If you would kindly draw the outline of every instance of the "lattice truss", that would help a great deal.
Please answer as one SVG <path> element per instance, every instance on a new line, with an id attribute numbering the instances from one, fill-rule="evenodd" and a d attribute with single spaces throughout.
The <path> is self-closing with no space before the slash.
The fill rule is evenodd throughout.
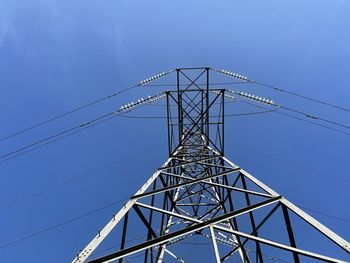
<path id="1" fill-rule="evenodd" d="M 198 74 L 193 77 L 188 75 L 186 69 L 177 69 L 178 90 L 166 92 L 168 123 L 169 158 L 130 199 L 85 248 L 77 256 L 73 262 L 223 262 L 320 262 L 345 262 L 349 257 L 350 250 L 349 243 L 310 216 L 224 156 L 224 99 L 230 99 L 223 90 L 209 89 L 209 68 L 200 69 Z M 324 250 L 324 242 L 329 242 L 328 250 Z M 336 259 L 333 255 L 342 256 L 344 260 Z M 187 80 L 185 86 L 180 78 Z M 204 87 L 196 83 L 205 83 Z M 309 242 L 316 238 L 317 242 Z"/>

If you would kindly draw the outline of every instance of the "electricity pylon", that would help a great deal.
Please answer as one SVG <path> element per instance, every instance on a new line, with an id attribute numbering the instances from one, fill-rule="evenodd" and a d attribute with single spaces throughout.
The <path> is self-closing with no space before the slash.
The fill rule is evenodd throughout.
<path id="1" fill-rule="evenodd" d="M 312 262 L 312 260 L 328 262 L 346 262 L 324 254 L 329 254 L 333 249 L 317 252 L 317 243 L 322 237 L 348 257 L 350 252 L 349 243 L 243 169 L 226 158 L 224 148 L 225 99 L 233 99 L 224 89 L 212 89 L 209 85 L 209 76 L 210 68 L 185 68 L 176 70 L 177 78 L 177 90 L 167 91 L 161 96 L 166 97 L 167 105 L 168 140 L 169 158 L 130 199 L 82 251 L 76 257 L 72 262 L 158 262 L 265 262 L 269 260 L 284 262 Z M 207 241 L 206 246 L 194 253 L 184 248 L 190 240 L 194 244 L 199 243 L 201 239 Z M 114 244 L 111 248 L 95 251 L 104 241 Z M 305 242 L 311 230 L 315 232 L 316 238 L 312 243 Z M 309 230 L 300 233 L 295 232 L 295 224 Z M 272 105 L 273 101 L 263 99 L 266 103 Z"/>

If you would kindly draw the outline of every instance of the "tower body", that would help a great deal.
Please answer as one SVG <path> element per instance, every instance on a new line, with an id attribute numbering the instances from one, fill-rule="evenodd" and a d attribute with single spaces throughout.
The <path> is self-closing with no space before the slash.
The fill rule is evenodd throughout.
<path id="1" fill-rule="evenodd" d="M 267 262 L 271 261 L 290 262 L 346 262 L 312 249 L 312 243 L 306 248 L 302 247 L 304 236 L 295 233 L 295 221 L 310 229 L 348 256 L 350 252 L 349 243 L 297 207 L 237 165 L 226 158 L 224 153 L 225 89 L 212 89 L 209 84 L 209 68 L 176 69 L 177 89 L 166 91 L 169 157 L 166 161 L 112 218 L 88 245 L 77 256 L 72 262 L 242 262 Z M 104 242 L 112 242 L 113 246 L 96 253 L 96 249 Z"/>

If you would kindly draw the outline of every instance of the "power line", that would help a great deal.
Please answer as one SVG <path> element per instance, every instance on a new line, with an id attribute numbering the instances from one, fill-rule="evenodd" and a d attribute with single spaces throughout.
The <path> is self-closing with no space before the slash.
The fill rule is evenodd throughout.
<path id="1" fill-rule="evenodd" d="M 350 126 L 336 122 L 320 117 L 314 115 L 308 114 L 304 112 L 297 110 L 284 106 L 279 106 L 283 109 L 296 113 L 303 115 L 308 118 L 314 119 L 316 120 L 320 120 L 331 124 L 345 128 L 350 129 Z"/>
<path id="2" fill-rule="evenodd" d="M 100 124 L 113 118 L 120 115 L 115 115 L 115 113 L 113 112 L 101 116 L 89 121 L 60 132 L 40 140 L 23 147 L 19 148 L 15 150 L 0 156 L 0 163 L 4 162 L 17 157 L 21 155 L 29 152 L 36 149 L 52 143 L 67 137 L 83 130 L 94 126 Z"/>
<path id="3" fill-rule="evenodd" d="M 347 135 L 350 135 L 350 133 L 331 127 L 318 123 L 317 123 L 304 119 L 279 111 L 275 110 L 274 113 L 279 114 L 284 116 L 302 121 L 310 124 L 324 128 L 340 133 Z M 258 105 L 255 104 L 244 100 L 240 100 L 240 102 L 250 105 L 255 107 L 260 108 L 267 110 L 268 110 L 268 108 Z M 304 113 L 302 114 L 305 116 L 308 114 Z M 279 107 L 282 108 L 282 106 Z"/>
<path id="4" fill-rule="evenodd" d="M 113 112 L 108 113 L 91 120 L 75 126 L 66 130 L 60 132 L 46 138 L 40 140 L 33 143 L 17 149 L 13 151 L 0 156 L 0 163 L 4 162 L 36 149 L 52 143 L 67 137 L 71 135 L 79 132 L 85 129 L 89 128 L 107 121 L 115 117 L 121 117 L 127 112 L 121 112 L 122 110 L 120 109 Z M 143 102 L 139 102 L 133 105 L 132 110 L 136 107 L 142 107 L 150 104 L 146 104 Z M 158 100 L 149 102 L 152 103 Z M 147 99 L 143 101 L 150 100 Z"/>
<path id="5" fill-rule="evenodd" d="M 287 261 L 284 260 L 271 255 L 268 255 L 264 253 L 261 253 L 262 256 L 272 261 L 274 261 L 286 263 L 290 263 L 291 262 Z M 246 252 L 252 252 L 257 254 L 259 253 L 251 249 L 248 249 L 250 250 Z"/>
<path id="6" fill-rule="evenodd" d="M 154 150 L 155 149 L 160 147 L 160 145 L 158 145 L 139 152 L 121 159 L 115 161 L 93 170 L 82 174 L 78 176 L 71 178 L 65 181 L 58 184 L 47 187 L 39 191 L 34 192 L 27 195 L 16 200 L 9 202 L 8 203 L 1 206 L 0 205 L 0 210 L 16 205 L 25 201 L 44 194 L 56 189 L 77 181 L 81 179 L 89 176 L 93 174 L 97 173 L 122 162 L 133 158 L 137 156 Z"/>
<path id="7" fill-rule="evenodd" d="M 350 135 L 350 133 L 331 127 L 321 124 L 317 123 L 304 119 L 282 112 L 278 111 L 279 108 L 271 109 L 251 103 L 247 101 L 241 100 L 239 100 L 239 101 L 250 105 L 258 108 L 265 109 L 265 111 L 248 113 L 227 114 L 224 115 L 228 117 L 240 116 L 249 115 L 253 115 L 272 112 L 291 118 L 299 120 L 310 124 L 330 130 L 347 135 Z M 123 118 L 136 119 L 165 119 L 168 117 L 164 116 L 144 116 L 146 115 L 134 116 L 125 115 L 121 116 L 121 115 L 119 116 Z M 307 113 L 303 113 L 304 116 L 307 116 Z"/>
<path id="8" fill-rule="evenodd" d="M 301 118 L 285 113 L 278 111 L 274 112 L 276 113 L 290 118 L 292 118 L 305 122 L 309 123 L 313 125 L 317 126 L 334 131 L 340 133 L 347 135 L 350 135 L 350 133 L 331 127 L 317 123 L 307 120 Z"/>
<path id="9" fill-rule="evenodd" d="M 242 100 L 239 101 L 252 106 L 260 108 L 265 109 L 265 111 L 257 112 L 245 113 L 229 114 L 225 114 L 225 116 L 230 117 L 238 116 L 253 115 L 272 112 L 291 118 L 293 118 L 307 123 L 327 129 L 340 133 L 347 135 L 350 135 L 350 133 L 331 127 L 317 123 L 304 119 L 282 112 L 278 111 L 279 108 L 282 108 L 282 105 L 278 108 L 273 109 L 269 109 L 265 107 L 261 106 Z M 132 116 L 124 115 L 119 117 L 134 119 L 165 119 L 168 117 L 164 116 Z M 300 112 L 301 113 L 307 117 L 311 117 L 308 114 Z M 332 123 L 332 120 L 327 122 Z M 341 125 L 343 124 L 339 124 L 337 125 Z"/>
<path id="10" fill-rule="evenodd" d="M 350 129 L 350 126 L 337 122 L 321 117 L 315 115 L 309 114 L 299 110 L 293 109 L 292 108 L 281 105 L 279 105 L 274 103 L 271 105 L 275 106 L 279 107 L 278 108 L 293 112 L 301 115 L 305 117 L 310 118 L 314 120 L 318 120 L 329 123 L 330 124 L 342 127 L 343 128 Z M 251 103 L 244 100 L 238 100 L 240 101 L 253 106 L 266 109 L 265 107 L 260 106 L 256 106 L 256 104 Z M 241 96 L 246 96 L 244 95 L 243 95 L 239 92 L 232 92 L 236 93 Z M 253 94 L 253 98 L 254 100 L 254 96 Z M 247 97 L 250 98 L 251 100 L 251 97 Z M 286 114 L 287 116 L 289 115 L 287 114 Z M 256 101 L 256 96 L 255 99 Z"/>
<path id="11" fill-rule="evenodd" d="M 23 133 L 48 123 L 66 116 L 83 109 L 98 103 L 116 96 L 120 94 L 140 86 L 142 84 L 138 84 L 122 90 L 95 100 L 84 105 L 78 107 L 56 116 L 46 120 L 38 123 L 26 128 L 13 133 L 4 137 L 0 138 L 0 142 L 16 136 Z M 226 82 L 218 83 L 210 83 L 210 85 L 218 85 L 247 84 L 251 84 L 255 83 L 272 89 L 277 91 L 286 93 L 295 96 L 312 101 L 331 107 L 348 112 L 350 112 L 350 110 L 346 108 L 342 107 L 323 101 L 316 99 L 300 94 L 276 87 L 271 85 L 256 81 L 249 81 Z M 176 86 L 173 84 L 144 84 L 141 86 Z M 202 84 L 197 84 L 200 85 Z"/>
<path id="12" fill-rule="evenodd" d="M 0 160 L 0 163 L 5 162 L 12 159 L 17 158 L 17 157 L 29 152 L 47 145 L 56 142 L 72 135 L 80 132 L 84 130 L 100 124 L 102 123 L 110 120 L 117 116 L 112 116 L 108 118 L 101 120 L 98 122 L 96 122 L 88 126 L 83 127 L 80 129 L 69 133 L 54 139 L 41 144 L 36 146 L 37 147 L 30 148 L 24 151 L 18 153 L 2 160 Z"/>
<path id="13" fill-rule="evenodd" d="M 255 81 L 248 81 L 250 82 L 258 84 L 280 92 L 288 93 L 287 94 L 302 98 L 308 100 L 322 104 L 340 110 L 347 112 L 350 112 L 350 109 L 343 107 L 317 99 L 313 98 L 297 93 L 293 92 L 283 89 L 267 84 L 261 82 Z"/>
<path id="14" fill-rule="evenodd" d="M 121 244 L 119 242 L 119 244 L 111 246 L 107 248 L 97 251 L 92 253 L 91 256 L 95 256 L 96 255 L 101 254 L 109 250 L 114 249 L 120 247 Z M 138 236 L 140 237 L 136 237 L 125 241 L 124 243 L 126 244 L 131 242 L 137 240 L 144 238 L 146 236 Z"/>
<path id="15" fill-rule="evenodd" d="M 327 102 L 307 96 L 303 95 L 304 94 L 297 93 L 284 89 L 268 84 L 261 82 L 249 79 L 248 78 L 231 72 L 227 72 L 225 73 L 221 70 L 213 69 L 215 68 L 210 68 L 211 70 L 215 72 L 219 72 L 224 75 L 240 79 L 246 81 L 240 81 L 240 83 L 253 84 L 257 84 L 274 90 L 280 92 L 288 94 L 297 97 L 315 102 L 324 105 L 340 110 L 347 112 L 350 112 L 350 109 L 343 107 Z M 230 84 L 237 84 L 237 82 L 233 82 Z M 225 84 L 229 84 L 231 83 L 227 83 Z"/>
<path id="16" fill-rule="evenodd" d="M 308 210 L 314 213 L 316 213 L 327 217 L 341 221 L 348 223 L 350 223 L 350 220 L 342 218 L 327 214 L 323 212 L 313 209 L 308 208 L 303 206 L 299 206 L 302 208 L 306 210 Z"/>
<path id="17" fill-rule="evenodd" d="M 118 95 L 140 86 L 140 84 L 138 84 L 122 90 L 101 98 L 95 100 L 91 102 L 73 109 L 68 111 L 64 113 L 51 118 L 33 125 L 24 129 L 18 131 L 4 137 L 0 139 L 0 142 L 16 136 L 48 123 L 56 120 L 66 116 L 83 109 L 103 101 L 107 99 L 109 99 Z"/>
<path id="18" fill-rule="evenodd" d="M 22 237 L 12 241 L 0 245 L 0 249 L 11 246 L 20 242 L 27 240 L 45 233 L 55 229 L 63 226 L 81 219 L 88 216 L 104 210 L 120 203 L 124 201 L 128 200 L 128 198 L 125 198 L 120 200 L 101 207 L 90 211 L 73 218 L 71 218 L 60 223 L 51 226 L 33 233 Z"/>
<path id="19" fill-rule="evenodd" d="M 278 110 L 278 108 L 274 108 L 276 109 L 264 110 L 266 111 L 252 112 L 243 113 L 231 114 L 225 114 L 225 117 L 230 117 L 243 116 L 254 115 L 268 113 L 273 112 Z"/>
<path id="20" fill-rule="evenodd" d="M 257 152 L 247 148 L 236 145 L 233 145 L 234 148 L 237 148 L 247 152 L 249 152 L 255 155 L 278 162 L 282 163 L 301 169 L 317 174 L 321 176 L 333 179 L 350 184 L 350 180 L 330 175 L 301 165 L 293 162 L 288 161 L 278 158 L 272 156 Z"/>
<path id="21" fill-rule="evenodd" d="M 95 100 L 84 105 L 75 108 L 64 113 L 58 115 L 46 120 L 33 125 L 21 130 L 15 132 L 2 138 L 0 138 L 0 142 L 8 139 L 23 133 L 31 130 L 40 126 L 44 125 L 48 123 L 66 116 L 83 109 L 98 103 L 111 98 L 128 91 L 137 87 L 144 86 L 146 84 L 161 78 L 173 72 L 175 70 L 169 70 L 171 71 L 163 72 L 161 73 L 146 79 L 142 81 L 136 85 L 134 85 L 120 91 L 114 93 Z"/>
<path id="22" fill-rule="evenodd" d="M 44 139 L 11 152 L 4 155 L 0 156 L 0 163 L 18 156 L 47 144 L 43 142 L 45 142 L 59 136 L 77 129 L 84 127 L 84 126 L 113 114 L 114 113 L 110 113 L 95 119 L 91 121 L 74 127 Z M 49 120 L 33 126 L 27 129 L 16 133 L 10 136 L 11 137 L 15 136 L 15 135 L 44 124 L 48 122 L 62 117 L 79 110 L 99 102 L 117 95 L 121 93 L 136 87 L 140 85 L 137 85 L 113 94 L 94 101 L 90 103 L 53 118 Z M 350 128 L 350 127 L 343 124 L 338 123 L 322 118 L 318 117 L 296 110 L 286 107 L 282 106 L 280 107 L 293 112 L 301 114 L 304 116 L 315 119 L 319 119 L 326 122 L 346 128 Z M 277 112 L 279 114 L 313 124 L 314 125 L 329 129 L 335 131 L 348 135 L 350 135 L 350 133 L 345 132 L 331 127 L 319 124 L 296 117 L 285 113 Z M 232 117 L 237 116 L 252 115 L 271 112 L 276 110 L 268 110 L 261 112 L 244 113 L 232 114 L 228 114 L 225 116 Z M 124 118 L 155 119 L 162 119 L 167 117 L 153 116 L 123 116 L 119 115 Z M 17 152 L 23 152 L 12 157 L 6 158 L 7 157 L 17 153 Z M 43 143 L 41 146 L 32 148 L 31 147 Z M 243 101 L 244 102 L 255 106 L 257 105 Z M 5 138 L 0 139 L 0 141 L 7 139 L 9 136 Z M 24 152 L 23 151 L 27 149 L 30 148 L 30 150 Z M 267 109 L 263 107 L 259 108 Z"/>
<path id="23" fill-rule="evenodd" d="M 108 113 L 92 120 L 73 127 L 53 135 L 41 140 L 35 142 L 24 147 L 22 147 L 6 154 L 0 156 L 0 159 L 2 159 L 16 153 L 21 151 L 32 147 L 38 144 L 42 143 L 59 136 L 73 131 L 77 129 L 79 129 L 94 122 L 98 121 L 109 116 L 113 115 L 115 113 Z"/>
<path id="24" fill-rule="evenodd" d="M 291 262 L 287 261 L 281 259 L 274 256 L 269 255 L 262 253 L 261 254 L 262 256 L 272 261 L 274 261 L 286 263 L 290 263 Z M 256 254 L 257 254 L 257 252 L 250 249 L 248 250 L 250 251 L 247 250 L 248 254 L 250 252 L 252 252 Z M 242 261 L 242 259 L 241 259 L 236 262 L 237 263 L 243 262 Z"/>

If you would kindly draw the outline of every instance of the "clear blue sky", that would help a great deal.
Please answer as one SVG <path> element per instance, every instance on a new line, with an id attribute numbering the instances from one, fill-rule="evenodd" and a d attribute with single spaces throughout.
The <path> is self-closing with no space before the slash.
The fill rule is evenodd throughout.
<path id="1" fill-rule="evenodd" d="M 349 108 L 350 36 L 350 2 L 346 0 L 302 1 L 271 0 L 267 1 L 124 1 L 118 0 L 90 1 L 0 0 L 0 138 L 8 134 L 134 84 L 158 72 L 184 66 L 210 66 L 235 71 L 257 80 Z M 6 162 L 0 163 L 1 188 L 0 195 L 0 207 L 29 195 L 132 155 L 138 155 L 86 177 L 38 196 L 0 210 L 0 257 L 2 262 L 69 262 L 121 206 L 115 206 L 10 246 L 1 246 L 131 195 L 167 157 L 165 120 L 151 120 L 115 119 Z M 349 180 L 349 136 L 271 113 L 264 115 L 231 118 L 226 121 L 226 156 L 296 204 L 337 217 L 350 220 L 349 202 L 350 198 L 349 183 L 333 179 L 258 155 L 252 151 L 295 163 L 326 174 Z M 42 138 L 111 111 L 122 104 L 159 91 L 153 87 L 137 89 L 48 125 L 0 143 L 1 155 Z M 299 109 L 350 125 L 349 113 L 275 93 L 261 87 L 251 91 Z M 314 216 L 346 239 L 350 240 L 350 223 L 310 212 Z M 227 113 L 244 112 L 246 108 L 227 108 Z M 165 114 L 165 108 L 152 109 L 152 114 Z"/>

